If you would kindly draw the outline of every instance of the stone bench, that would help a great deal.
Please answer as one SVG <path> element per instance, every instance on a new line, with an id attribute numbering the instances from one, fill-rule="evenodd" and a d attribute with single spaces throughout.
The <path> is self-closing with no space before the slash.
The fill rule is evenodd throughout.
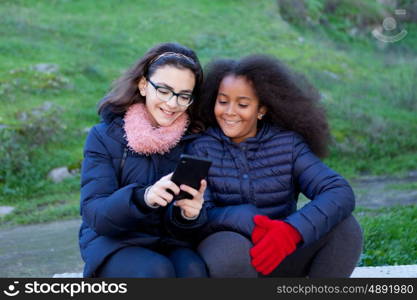
<path id="1" fill-rule="evenodd" d="M 354 272 L 352 273 L 351 278 L 417 278 L 417 265 L 399 265 L 395 266 L 386 266 L 364 267 L 359 267 L 355 268 Z"/>
<path id="2" fill-rule="evenodd" d="M 396 266 L 387 266 L 365 267 L 356 267 L 351 276 L 351 278 L 417 278 L 417 265 L 400 265 Z M 52 278 L 82 278 L 82 273 L 62 273 L 60 274 L 54 274 Z"/>

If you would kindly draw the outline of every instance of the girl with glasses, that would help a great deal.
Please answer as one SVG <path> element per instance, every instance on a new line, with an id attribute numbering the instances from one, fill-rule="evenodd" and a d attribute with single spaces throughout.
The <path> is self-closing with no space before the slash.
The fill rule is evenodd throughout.
<path id="1" fill-rule="evenodd" d="M 202 181 L 200 191 L 184 185 L 178 187 L 170 180 L 173 171 L 186 144 L 193 140 L 200 128 L 196 119 L 192 102 L 199 90 L 202 79 L 202 69 L 196 54 L 190 49 L 176 43 L 163 43 L 152 48 L 116 81 L 110 91 L 100 103 L 98 110 L 102 121 L 90 130 L 85 144 L 81 178 L 81 207 L 82 223 L 79 234 L 80 250 L 85 264 L 84 277 L 207 277 L 205 264 L 195 251 L 186 234 L 197 230 L 206 220 L 205 211 L 201 211 L 206 181 Z M 173 196 L 168 189 L 177 195 L 182 189 L 192 195 L 193 199 L 182 199 L 173 206 Z"/>
<path id="2" fill-rule="evenodd" d="M 351 214 L 355 206 L 354 194 L 347 181 L 324 164 L 319 157 L 325 157 L 329 133 L 328 125 L 324 111 L 318 104 L 318 93 L 304 81 L 303 89 L 301 77 L 296 77 L 280 62 L 273 57 L 256 55 L 237 60 L 216 60 L 208 66 L 200 98 L 202 117 L 209 128 L 202 136 L 189 145 L 188 153 L 211 159 L 213 163 L 209 172 L 204 208 L 208 215 L 208 223 L 200 233 L 204 239 L 197 248 L 205 261 L 211 277 L 254 277 L 263 276 L 286 277 L 349 277 L 358 260 L 362 245 L 362 233 L 359 225 Z M 301 208 L 297 208 L 297 202 L 300 192 L 312 201 Z"/>

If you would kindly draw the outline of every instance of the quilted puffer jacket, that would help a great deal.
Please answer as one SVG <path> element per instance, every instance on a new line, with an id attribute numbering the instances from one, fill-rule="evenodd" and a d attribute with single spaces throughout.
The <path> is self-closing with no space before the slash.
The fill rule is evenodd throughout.
<path id="1" fill-rule="evenodd" d="M 180 215 L 179 209 L 171 204 L 166 207 L 151 208 L 144 203 L 144 193 L 147 187 L 153 184 L 159 179 L 173 171 L 186 144 L 198 135 L 185 135 L 177 145 L 164 155 L 158 154 L 144 155 L 131 151 L 125 151 L 127 142 L 125 136 L 123 116 L 112 113 L 110 108 L 102 112 L 102 122 L 94 126 L 89 132 L 84 149 L 84 157 L 81 174 L 81 199 L 80 210 L 83 222 L 79 231 L 79 244 L 82 258 L 85 262 L 84 277 L 94 277 L 97 269 L 108 256 L 121 248 L 129 246 L 157 247 L 172 246 L 192 247 L 192 242 L 187 235 L 196 230 L 206 222 L 206 217 L 204 209 L 197 220 L 191 221 L 184 220 Z M 126 155 L 124 164 L 122 163 L 124 152 Z"/>
<path id="2" fill-rule="evenodd" d="M 210 128 L 199 138 L 191 143 L 187 148 L 187 153 L 211 159 L 213 163 L 210 169 L 208 179 L 208 188 L 205 195 L 205 208 L 208 214 L 208 223 L 204 230 L 205 236 L 215 231 L 230 230 L 241 233 L 249 238 L 254 227 L 253 216 L 257 214 L 265 215 L 273 219 L 280 219 L 294 226 L 302 236 L 303 242 L 300 247 L 304 247 L 317 240 L 328 232 L 336 225 L 351 214 L 355 206 L 354 193 L 346 180 L 328 167 L 311 151 L 308 145 L 298 133 L 286 130 L 264 122 L 256 136 L 238 144 L 234 143 L 218 128 Z M 297 211 L 297 202 L 300 192 L 312 201 Z"/>

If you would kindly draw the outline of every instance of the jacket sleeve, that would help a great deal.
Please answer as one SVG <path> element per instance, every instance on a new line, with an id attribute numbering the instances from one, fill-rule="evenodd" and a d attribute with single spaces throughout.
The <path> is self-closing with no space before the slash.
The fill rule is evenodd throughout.
<path id="1" fill-rule="evenodd" d="M 258 214 L 261 214 L 256 207 L 252 204 L 242 204 L 238 205 L 234 205 L 218 207 L 214 206 L 208 209 L 207 207 L 208 221 L 207 225 L 203 228 L 202 232 L 202 236 L 205 237 L 213 233 L 220 231 L 233 231 L 241 234 L 245 236 L 246 238 L 251 239 L 251 234 L 254 228 L 253 217 Z"/>
<path id="2" fill-rule="evenodd" d="M 187 240 L 192 239 L 199 235 L 201 228 L 206 224 L 207 218 L 207 213 L 203 206 L 198 217 L 194 220 L 187 220 L 182 217 L 180 208 L 173 205 L 173 203 L 170 203 L 167 209 L 165 216 L 165 226 L 168 232 L 175 238 L 183 240 Z"/>
<path id="3" fill-rule="evenodd" d="M 232 231 L 240 233 L 250 239 L 253 228 L 254 227 L 253 218 L 256 214 L 260 214 L 260 213 L 254 204 L 245 204 L 225 206 L 218 206 L 216 203 L 215 195 L 212 191 L 209 183 L 204 196 L 205 201 L 203 208 L 206 212 L 207 216 L 207 221 L 205 225 L 201 230 L 200 237 L 203 238 L 213 233 L 220 231 Z M 199 145 L 194 142 L 187 149 L 187 153 L 206 158 L 210 158 L 206 150 L 207 148 L 203 145 Z"/>
<path id="4" fill-rule="evenodd" d="M 145 204 L 143 197 L 146 187 L 139 187 L 138 184 L 131 184 L 123 187 L 119 187 L 116 172 L 113 166 L 111 157 L 104 144 L 100 135 L 94 126 L 88 135 L 84 149 L 84 157 L 81 175 L 81 213 L 83 220 L 92 229 L 100 235 L 115 236 L 137 228 L 141 219 L 146 218 L 149 214 L 153 213 L 158 209 L 152 209 Z"/>
<path id="5" fill-rule="evenodd" d="M 317 157 L 312 152 L 307 144 L 303 141 L 301 137 L 296 136 L 294 140 L 293 175 L 295 184 L 302 193 L 312 201 L 297 211 L 285 218 L 284 220 L 296 228 L 302 236 L 303 240 L 302 248 L 319 239 L 331 230 L 335 226 L 351 214 L 355 206 L 355 200 L 353 190 L 345 179 L 328 167 Z"/>

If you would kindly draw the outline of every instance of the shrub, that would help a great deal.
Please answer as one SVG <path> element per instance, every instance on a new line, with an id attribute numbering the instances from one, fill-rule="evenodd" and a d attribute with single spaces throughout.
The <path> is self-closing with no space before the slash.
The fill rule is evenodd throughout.
<path id="1" fill-rule="evenodd" d="M 325 25 L 324 29 L 330 29 L 331 34 L 341 40 L 349 40 L 354 36 L 366 34 L 370 33 L 375 27 L 381 25 L 385 17 L 394 11 L 396 7 L 395 3 L 385 3 L 377 1 L 347 0 L 297 0 L 293 1 L 287 0 L 277 0 L 281 17 L 288 22 L 297 26 L 310 26 Z"/>
<path id="2" fill-rule="evenodd" d="M 44 105 L 31 111 L 19 113 L 16 119 L 16 124 L 3 126 L 0 130 L 0 181 L 5 187 L 6 192 L 10 190 L 10 181 L 21 180 L 33 173 L 32 167 L 35 154 L 40 148 L 44 148 L 48 143 L 58 141 L 65 127 L 60 118 L 62 112 L 62 108 L 47 102 Z"/>
<path id="3" fill-rule="evenodd" d="M 16 94 L 22 93 L 31 94 L 56 93 L 63 89 L 68 89 L 72 87 L 69 80 L 60 73 L 57 66 L 50 64 L 40 64 L 11 70 L 0 79 L 0 101 L 7 102 L 12 102 L 17 99 Z"/>

